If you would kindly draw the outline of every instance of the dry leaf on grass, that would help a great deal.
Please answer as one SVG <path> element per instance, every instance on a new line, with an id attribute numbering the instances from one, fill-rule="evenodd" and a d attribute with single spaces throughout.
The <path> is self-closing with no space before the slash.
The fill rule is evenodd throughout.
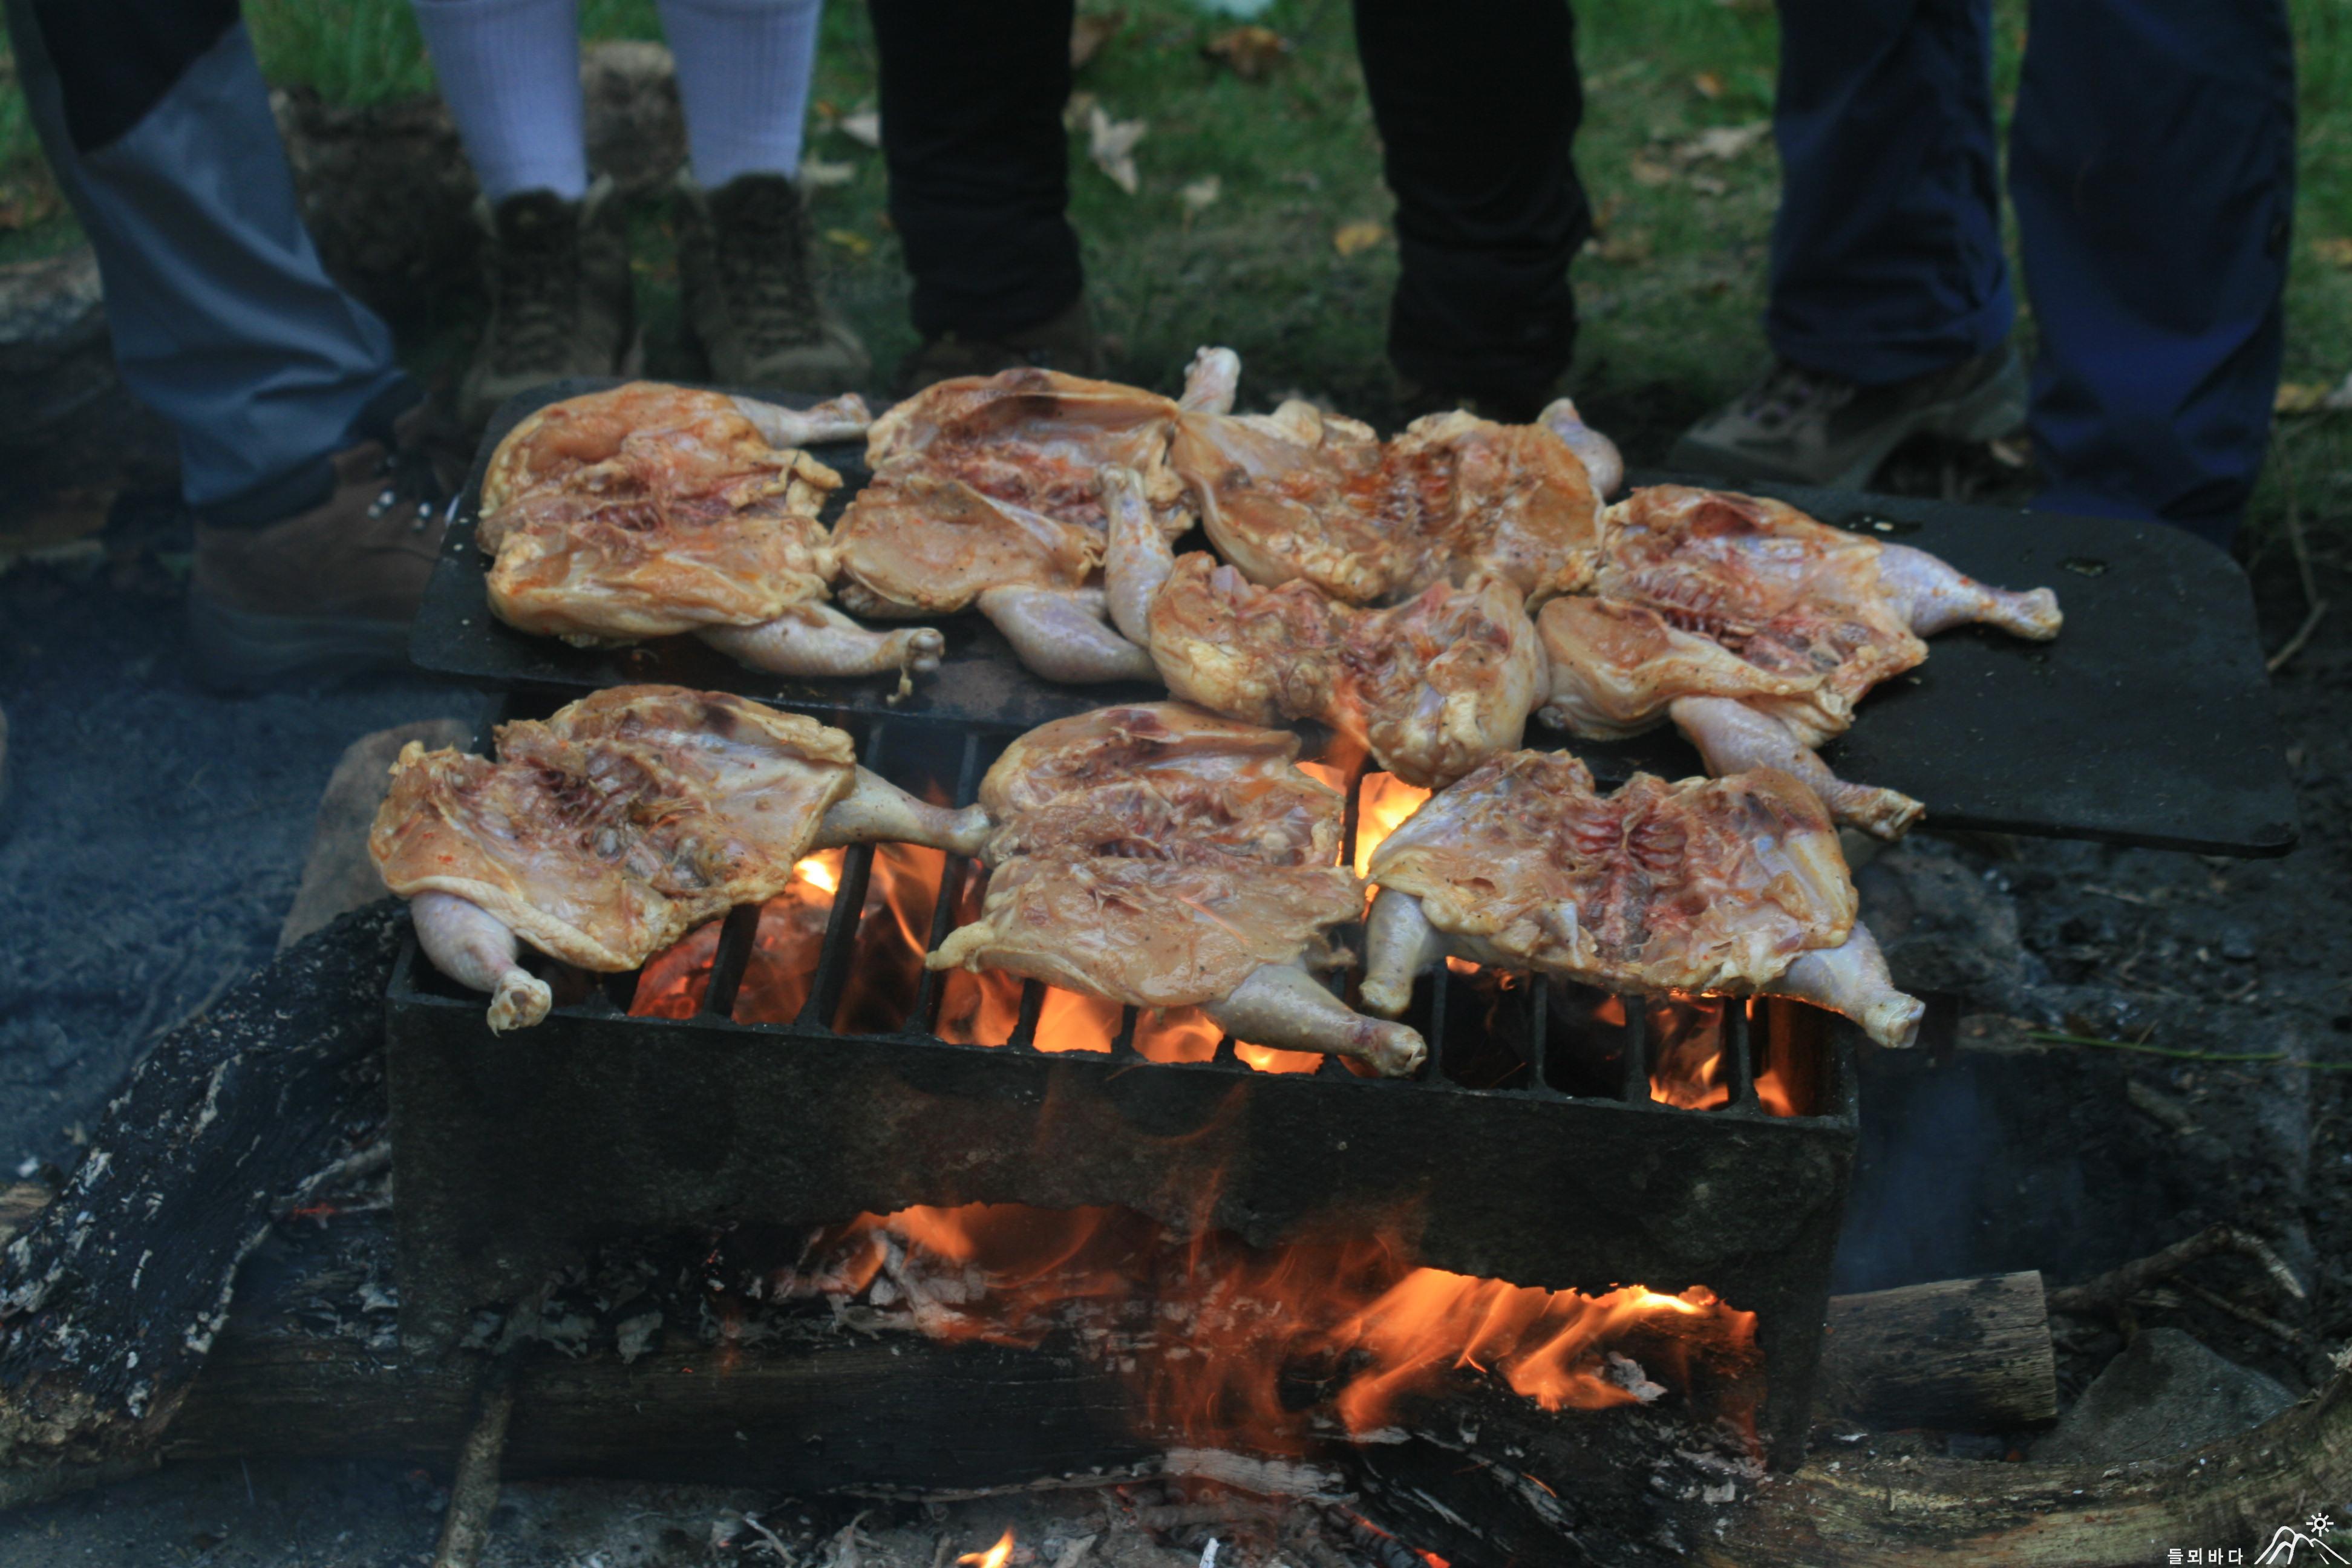
<path id="1" fill-rule="evenodd" d="M 2352 411 L 2352 374 L 2347 374 L 2344 381 L 2333 386 L 2317 383 L 2281 383 L 2274 395 L 2274 412 L 2283 415 L 2293 415 Z"/>
<path id="2" fill-rule="evenodd" d="M 1701 195 L 1714 197 L 1727 194 L 1728 186 L 1723 180 L 1710 175 L 1695 173 L 1687 176 L 1687 184 L 1694 192 Z"/>
<path id="3" fill-rule="evenodd" d="M 24 183 L 0 184 L 0 231 L 12 231 L 30 227 L 47 220 L 61 209 L 61 200 L 56 186 L 45 179 L 36 178 Z"/>
<path id="4" fill-rule="evenodd" d="M 1252 25 L 1233 27 L 1212 37 L 1203 47 L 1204 55 L 1227 66 L 1238 77 L 1249 81 L 1262 79 L 1285 60 L 1293 47 L 1290 41 L 1268 27 Z"/>
<path id="5" fill-rule="evenodd" d="M 813 157 L 805 157 L 800 168 L 798 177 L 803 187 L 826 187 L 845 185 L 852 182 L 856 174 L 856 165 L 846 163 L 828 162 Z"/>
<path id="6" fill-rule="evenodd" d="M 1115 9 L 1105 12 L 1077 15 L 1073 21 L 1069 46 L 1071 68 L 1075 70 L 1085 67 L 1124 26 L 1126 16 L 1125 10 Z"/>
<path id="7" fill-rule="evenodd" d="M 848 251 L 855 256 L 862 258 L 870 254 L 873 248 L 873 242 L 866 237 L 852 230 L 841 228 L 832 228 L 825 231 L 824 237 L 828 242 Z"/>
<path id="8" fill-rule="evenodd" d="M 1362 220 L 1342 225 L 1333 235 L 1334 250 L 1343 258 L 1351 257 L 1382 244 L 1388 238 L 1388 231 L 1383 225 L 1375 221 Z"/>
<path id="9" fill-rule="evenodd" d="M 1738 157 L 1762 142 L 1770 133 L 1769 121 L 1759 120 L 1739 125 L 1709 128 L 1678 146 L 1675 157 L 1686 163 L 1713 159 L 1727 161 Z"/>
<path id="10" fill-rule="evenodd" d="M 1148 130 L 1148 122 L 1140 119 L 1122 121 L 1113 119 L 1098 101 L 1087 105 L 1086 121 L 1090 160 L 1129 195 L 1139 190 L 1139 181 L 1132 149 Z"/>
<path id="11" fill-rule="evenodd" d="M 2352 237 L 2330 237 L 2315 239 L 2312 247 L 2314 253 L 2323 261 L 2337 267 L 2352 268 Z"/>
<path id="12" fill-rule="evenodd" d="M 1637 153 L 1631 161 L 1630 173 L 1636 183 L 1645 186 L 1656 187 L 1671 184 L 1677 177 L 1675 169 L 1666 164 Z"/>
<path id="13" fill-rule="evenodd" d="M 1724 79 L 1719 73 L 1712 70 L 1703 70 L 1694 75 L 1691 86 L 1702 97 L 1712 100 L 1722 98 L 1725 90 Z"/>
<path id="14" fill-rule="evenodd" d="M 1654 254 L 1653 237 L 1648 229 L 1633 228 L 1622 231 L 1598 234 L 1587 242 L 1585 252 L 1598 260 L 1613 265 L 1632 265 L 1648 261 Z"/>
<path id="15" fill-rule="evenodd" d="M 870 148 L 879 148 L 881 140 L 879 110 L 867 110 L 840 117 L 835 128 L 855 141 Z"/>
<path id="16" fill-rule="evenodd" d="M 1221 177 L 1212 174 L 1181 186 L 1179 195 L 1187 220 L 1218 202 L 1222 194 Z"/>

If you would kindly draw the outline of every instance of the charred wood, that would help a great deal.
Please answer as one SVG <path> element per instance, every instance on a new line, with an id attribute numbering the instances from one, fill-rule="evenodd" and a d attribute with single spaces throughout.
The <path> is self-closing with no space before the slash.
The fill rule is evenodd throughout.
<path id="1" fill-rule="evenodd" d="M 1832 1299 L 1816 1397 L 1816 1419 L 1856 1423 L 1880 1429 L 1918 1426 L 1961 1432 L 1997 1432 L 2049 1422 L 2058 1415 L 2055 1362 L 2040 1274 L 2027 1272 L 1968 1280 L 1951 1280 Z"/>

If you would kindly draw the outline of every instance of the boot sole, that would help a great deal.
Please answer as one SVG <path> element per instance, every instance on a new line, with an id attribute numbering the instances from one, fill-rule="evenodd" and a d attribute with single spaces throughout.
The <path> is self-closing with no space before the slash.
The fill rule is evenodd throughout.
<path id="1" fill-rule="evenodd" d="M 1915 435 L 1927 434 L 1960 442 L 1990 441 L 2010 433 L 2024 421 L 2029 402 L 2025 369 L 2011 348 L 1993 374 L 1959 397 L 1914 409 L 1885 426 L 1836 471 L 1811 474 L 1733 447 L 1717 447 L 1685 436 L 1677 440 L 1667 458 L 1668 468 L 1735 479 L 1772 480 L 1847 489 L 1862 489 L 1894 450 Z"/>
<path id="2" fill-rule="evenodd" d="M 299 676 L 308 680 L 409 665 L 408 625 L 349 617 L 267 616 L 238 610 L 192 595 L 187 607 L 188 632 L 195 658 L 194 672 L 200 685 L 217 692 L 239 692 L 284 684 Z"/>

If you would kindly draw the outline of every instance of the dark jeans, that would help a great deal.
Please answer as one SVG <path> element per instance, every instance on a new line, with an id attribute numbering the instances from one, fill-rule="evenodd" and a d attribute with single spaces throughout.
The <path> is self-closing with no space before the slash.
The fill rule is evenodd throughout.
<path id="1" fill-rule="evenodd" d="M 2010 188 L 2040 342 L 2030 419 L 2049 509 L 2169 520 L 2226 542 L 2250 494 L 2265 449 L 2283 342 L 2282 299 L 2294 195 L 2294 117 L 2292 40 L 2284 0 L 2034 0 L 2011 142 Z M 2001 251 L 1987 0 L 1781 0 L 1782 64 L 1775 125 L 1786 181 L 1773 246 L 1769 336 L 1781 357 L 1871 385 L 1908 379 L 1997 347 L 2011 328 L 2015 308 Z"/>
<path id="2" fill-rule="evenodd" d="M 1445 389 L 1540 388 L 1566 369 L 1575 331 L 1567 264 L 1591 233 L 1589 208 L 1569 156 L 1581 97 L 1566 0 L 1357 0 L 1355 24 L 1371 103 L 1386 145 L 1386 175 L 1396 197 L 1402 271 L 1391 320 L 1390 353 L 1405 375 Z M 1066 309 L 1083 287 L 1076 238 L 1066 220 L 1066 144 L 1060 114 L 1069 91 L 1069 0 L 872 0 L 870 10 L 881 62 L 881 111 L 892 215 L 913 279 L 913 320 L 919 331 L 992 338 L 1036 324 Z"/>

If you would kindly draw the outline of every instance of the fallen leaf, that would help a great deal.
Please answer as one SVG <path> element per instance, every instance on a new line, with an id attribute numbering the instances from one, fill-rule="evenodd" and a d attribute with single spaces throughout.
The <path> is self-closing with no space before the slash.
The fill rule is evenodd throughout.
<path id="1" fill-rule="evenodd" d="M 803 187 L 825 187 L 845 185 L 852 182 L 856 174 L 856 167 L 853 163 L 826 162 L 814 157 L 805 157 L 800 168 L 798 178 Z"/>
<path id="2" fill-rule="evenodd" d="M 832 228 L 825 231 L 824 237 L 828 242 L 841 247 L 860 258 L 869 255 L 873 248 L 873 242 L 866 237 L 854 231 L 842 228 Z"/>
<path id="3" fill-rule="evenodd" d="M 1724 181 L 1707 174 L 1693 174 L 1686 178 L 1690 188 L 1698 195 L 1713 197 L 1727 194 L 1728 187 Z"/>
<path id="4" fill-rule="evenodd" d="M 1178 193 L 1188 219 L 1215 204 L 1222 195 L 1221 176 L 1210 174 L 1183 185 Z"/>
<path id="5" fill-rule="evenodd" d="M 1069 45 L 1071 68 L 1075 70 L 1085 67 L 1124 26 L 1126 16 L 1125 10 L 1115 9 L 1105 12 L 1083 14 L 1074 17 Z"/>
<path id="6" fill-rule="evenodd" d="M 2280 383 L 2274 396 L 2274 412 L 2281 414 L 2301 414 L 2317 411 L 2323 407 L 2330 390 L 2326 384 L 2312 383 Z"/>
<path id="7" fill-rule="evenodd" d="M 45 221 L 60 210 L 62 204 L 58 189 L 47 180 L 37 178 L 26 183 L 0 184 L 0 231 L 12 231 L 30 227 Z"/>
<path id="8" fill-rule="evenodd" d="M 1648 261 L 1654 253 L 1653 237 L 1648 229 L 1636 228 L 1597 235 L 1586 244 L 1586 252 L 1598 260 L 1613 265 L 1632 265 Z"/>
<path id="9" fill-rule="evenodd" d="M 2352 268 L 2352 237 L 2331 237 L 2318 238 L 2313 242 L 2313 250 L 2321 260 L 2338 267 Z"/>
<path id="10" fill-rule="evenodd" d="M 1090 160 L 1129 195 L 1139 190 L 1139 181 L 1132 149 L 1148 130 L 1148 122 L 1140 119 L 1123 121 L 1114 120 L 1097 101 L 1087 106 L 1087 116 Z"/>
<path id="11" fill-rule="evenodd" d="M 1710 100 L 1720 99 L 1725 91 L 1724 80 L 1718 73 L 1712 70 L 1703 70 L 1696 74 L 1692 79 L 1692 88 L 1702 97 Z"/>
<path id="12" fill-rule="evenodd" d="M 1350 257 L 1382 244 L 1389 237 L 1386 226 L 1377 221 L 1360 220 L 1341 226 L 1333 235 L 1333 249 L 1343 258 Z"/>
<path id="13" fill-rule="evenodd" d="M 1662 186 L 1672 183 L 1676 177 L 1675 172 L 1671 166 L 1638 154 L 1631 160 L 1630 171 L 1636 183 L 1647 186 Z"/>
<path id="14" fill-rule="evenodd" d="M 1703 132 L 1675 148 L 1675 157 L 1685 163 L 1713 159 L 1727 161 L 1738 157 L 1762 142 L 1770 133 L 1769 121 L 1759 120 L 1737 126 L 1712 127 Z"/>
<path id="15" fill-rule="evenodd" d="M 1238 77 L 1246 80 L 1263 79 L 1284 60 L 1294 47 L 1288 39 L 1263 26 L 1249 25 L 1233 27 L 1212 37 L 1203 47 L 1204 55 L 1227 66 Z"/>
<path id="16" fill-rule="evenodd" d="M 837 121 L 836 129 L 855 141 L 870 148 L 879 148 L 881 141 L 880 117 L 878 110 L 867 110 L 843 116 Z"/>
<path id="17" fill-rule="evenodd" d="M 2031 462 L 2031 445 L 2027 438 L 2021 437 L 2005 437 L 1988 442 L 1988 450 L 1995 461 L 2005 468 L 2012 469 L 2024 469 Z"/>
<path id="18" fill-rule="evenodd" d="M 2322 400 L 2322 407 L 2333 412 L 2352 410 L 2352 373 L 2347 373 L 2346 378 L 2332 390 L 2327 393 Z"/>

